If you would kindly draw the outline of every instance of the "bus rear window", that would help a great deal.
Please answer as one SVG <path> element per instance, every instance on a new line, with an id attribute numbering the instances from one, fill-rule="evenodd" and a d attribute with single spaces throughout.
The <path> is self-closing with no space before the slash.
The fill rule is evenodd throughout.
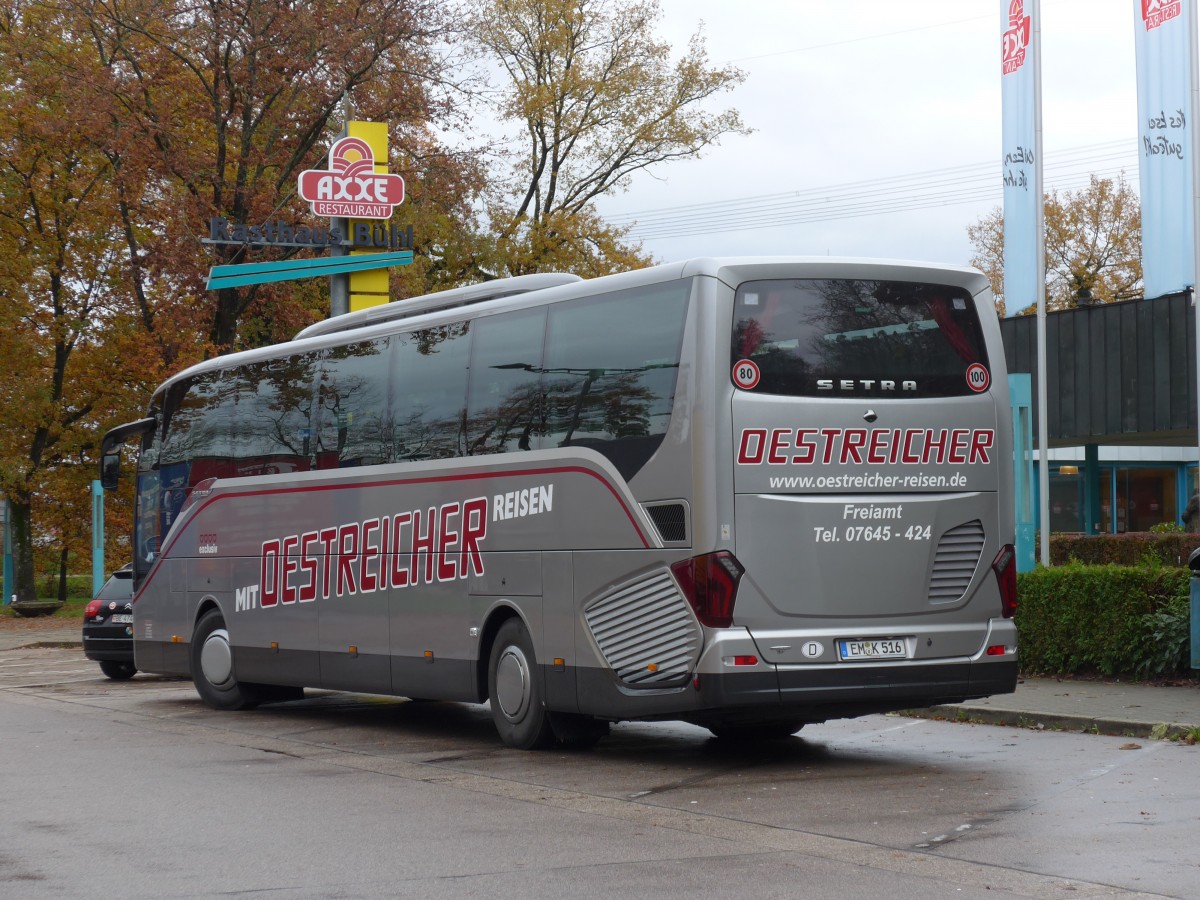
<path id="1" fill-rule="evenodd" d="M 985 390 L 990 379 L 984 342 L 972 297 L 966 290 L 952 286 L 894 281 L 805 279 L 744 282 L 736 294 L 732 350 L 733 368 L 748 360 L 757 367 L 758 378 L 734 378 L 738 385 L 756 393 L 820 397 L 936 397 L 968 395 Z"/>

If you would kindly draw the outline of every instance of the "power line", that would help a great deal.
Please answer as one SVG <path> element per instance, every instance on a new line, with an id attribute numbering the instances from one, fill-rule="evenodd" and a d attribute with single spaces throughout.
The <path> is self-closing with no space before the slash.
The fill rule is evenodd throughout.
<path id="1" fill-rule="evenodd" d="M 630 226 L 630 237 L 639 241 L 772 227 L 867 216 L 909 210 L 1001 199 L 1003 194 L 994 162 L 963 165 L 804 189 L 659 208 L 607 217 L 613 225 Z M 1046 170 L 1047 190 L 1070 190 L 1087 185 L 1092 176 L 1113 177 L 1137 164 L 1137 146 L 1131 138 L 1073 148 L 1047 155 Z"/>
<path id="2" fill-rule="evenodd" d="M 946 190 L 915 192 L 911 190 L 892 192 L 853 202 L 835 196 L 823 200 L 753 211 L 743 211 L 738 214 L 724 213 L 720 215 L 634 227 L 629 236 L 641 239 L 651 239 L 734 230 L 738 228 L 769 227 L 807 222 L 866 216 L 898 211 L 992 200 L 998 204 L 1002 199 L 1003 191 L 1001 185 L 987 185 L 955 186 Z M 1070 190 L 1087 185 L 1092 174 L 1102 177 L 1116 176 L 1124 170 L 1123 165 L 1081 173 L 1065 173 L 1050 181 L 1048 187 L 1057 190 Z"/>
<path id="3" fill-rule="evenodd" d="M 778 197 L 788 197 L 897 182 L 913 179 L 942 179 L 949 173 L 973 172 L 990 179 L 994 177 L 996 165 L 994 161 L 943 167 L 911 173 L 840 183 L 812 188 L 692 204 L 655 208 L 609 217 L 612 222 L 637 219 L 641 220 L 655 213 L 702 209 Z M 1113 156 L 1116 151 L 1121 151 L 1117 155 L 1126 155 L 1131 139 L 1124 139 L 1063 150 L 1051 154 L 1047 169 L 1077 161 L 1097 160 Z"/>
<path id="4" fill-rule="evenodd" d="M 777 202 L 803 202 L 814 197 L 828 199 L 840 196 L 877 195 L 882 190 L 902 190 L 934 184 L 940 185 L 976 182 L 986 185 L 996 185 L 996 163 L 977 163 L 960 166 L 790 191 L 646 210 L 608 217 L 615 224 L 647 224 L 667 219 L 726 212 L 738 207 L 760 208 L 765 204 Z M 1123 151 L 1113 152 L 1116 146 L 1128 147 L 1128 143 L 1124 141 L 1078 149 L 1087 151 L 1084 156 L 1077 151 L 1065 151 L 1046 166 L 1047 172 L 1053 174 L 1081 166 L 1092 167 L 1097 163 L 1125 159 L 1130 155 Z"/>
<path id="5" fill-rule="evenodd" d="M 640 240 L 648 240 L 777 227 L 871 216 L 929 208 L 952 206 L 1001 198 L 1002 191 L 999 187 L 970 191 L 945 192 L 920 199 L 896 198 L 890 201 L 868 204 L 848 205 L 826 209 L 730 220 L 709 224 L 697 224 L 691 227 L 681 226 L 673 230 L 647 231 L 631 231 L 630 237 Z M 1090 175 L 1059 183 L 1058 188 L 1068 190 L 1087 186 Z M 1119 174 L 1120 169 L 1114 169 L 1108 172 L 1096 173 L 1102 177 Z"/>

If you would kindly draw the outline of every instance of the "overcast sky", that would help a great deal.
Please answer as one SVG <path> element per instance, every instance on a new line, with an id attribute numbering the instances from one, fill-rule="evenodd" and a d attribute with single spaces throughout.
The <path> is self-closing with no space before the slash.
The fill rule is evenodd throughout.
<path id="1" fill-rule="evenodd" d="M 639 176 L 630 192 L 603 200 L 600 210 L 615 222 L 637 216 L 645 248 L 660 262 L 700 255 L 799 254 L 889 257 L 967 264 L 972 254 L 966 227 L 1001 203 L 1000 0 L 661 0 L 665 15 L 659 32 L 681 47 L 702 19 L 712 61 L 735 64 L 748 74 L 745 83 L 725 98 L 756 131 L 748 136 L 729 136 L 700 160 L 665 164 L 653 176 Z M 1138 157 L 1133 37 L 1134 0 L 1042 0 L 1044 159 L 1046 188 L 1077 188 L 1093 173 L 1112 177 L 1122 171 L 1136 190 Z"/>

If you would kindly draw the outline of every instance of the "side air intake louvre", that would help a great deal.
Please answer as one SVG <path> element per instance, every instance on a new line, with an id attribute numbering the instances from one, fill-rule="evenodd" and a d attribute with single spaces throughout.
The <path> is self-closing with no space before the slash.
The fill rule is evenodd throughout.
<path id="1" fill-rule="evenodd" d="M 928 594 L 931 603 L 949 603 L 958 601 L 966 592 L 976 569 L 983 549 L 985 537 L 981 520 L 973 520 L 946 531 L 942 536 L 935 553 Z"/>
<path id="2" fill-rule="evenodd" d="M 682 683 L 694 669 L 700 648 L 701 632 L 686 600 L 678 591 L 675 581 L 668 572 L 661 571 L 630 584 L 624 585 L 598 599 L 585 612 L 585 619 L 600 651 L 621 682 L 629 686 L 660 687 Z"/>
<path id="3" fill-rule="evenodd" d="M 645 509 L 652 520 L 664 542 L 687 542 L 687 513 L 686 506 L 682 503 L 662 503 L 654 505 L 646 505 Z"/>

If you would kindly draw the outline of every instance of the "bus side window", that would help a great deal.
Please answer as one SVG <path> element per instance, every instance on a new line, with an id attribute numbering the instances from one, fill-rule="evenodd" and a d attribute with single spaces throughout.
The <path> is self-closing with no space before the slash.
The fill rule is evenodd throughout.
<path id="1" fill-rule="evenodd" d="M 388 338 L 331 348 L 321 360 L 316 414 L 316 461 L 318 469 L 342 468 L 391 462 L 390 442 L 385 439 L 390 418 L 389 391 L 390 342 Z"/>
<path id="2" fill-rule="evenodd" d="M 681 281 L 557 304 L 550 307 L 544 373 L 547 425 L 542 447 L 587 446 L 607 456 L 628 480 L 653 456 L 668 430 L 678 372 L 691 281 Z"/>
<path id="3" fill-rule="evenodd" d="M 542 433 L 541 374 L 546 315 L 544 308 L 485 317 L 475 321 L 467 406 L 467 453 L 484 454 L 533 449 Z"/>
<path id="4" fill-rule="evenodd" d="M 397 338 L 397 358 L 393 381 L 395 389 L 393 445 L 396 461 L 452 458 L 465 454 L 464 429 L 471 322 L 459 322 L 419 330 Z"/>
<path id="5" fill-rule="evenodd" d="M 172 389 L 164 412 L 165 428 L 158 464 L 160 471 L 161 489 L 164 493 L 162 533 L 165 536 L 192 488 L 199 482 L 212 477 L 231 477 L 235 476 L 237 376 L 231 369 L 203 373 Z"/>
<path id="6" fill-rule="evenodd" d="M 239 390 L 237 422 L 240 437 L 237 448 L 238 473 L 243 476 L 308 470 L 310 466 L 312 390 L 316 361 L 314 355 L 306 354 L 243 366 Z"/>
<path id="7" fill-rule="evenodd" d="M 160 542 L 161 524 L 164 518 L 162 510 L 161 470 L 158 464 L 158 429 L 144 435 L 136 480 L 136 506 L 133 562 L 136 575 L 139 579 L 147 573 L 158 553 Z"/>

